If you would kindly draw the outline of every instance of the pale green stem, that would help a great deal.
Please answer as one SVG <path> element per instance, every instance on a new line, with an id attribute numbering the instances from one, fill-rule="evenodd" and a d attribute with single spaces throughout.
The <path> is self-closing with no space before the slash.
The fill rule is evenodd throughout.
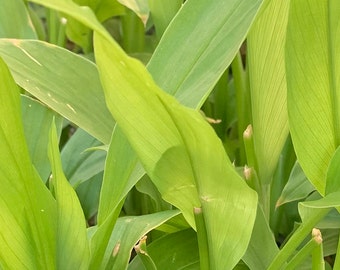
<path id="1" fill-rule="evenodd" d="M 196 226 L 198 243 L 199 250 L 200 264 L 200 269 L 205 270 L 210 270 L 209 251 L 207 235 L 204 218 L 203 214 L 202 209 L 201 207 L 195 207 L 194 210 L 194 214 Z"/>
<path id="2" fill-rule="evenodd" d="M 58 15 L 56 11 L 51 9 L 48 9 L 47 21 L 48 29 L 48 41 L 53 44 L 57 44 L 58 35 L 59 21 Z"/>
<path id="3" fill-rule="evenodd" d="M 65 45 L 66 37 L 65 33 L 67 20 L 65 19 L 67 18 L 61 18 L 60 20 L 59 29 L 58 33 L 57 42 L 56 44 L 61 47 L 64 47 Z"/>
<path id="4" fill-rule="evenodd" d="M 324 270 L 325 268 L 325 262 L 324 262 L 322 238 L 320 231 L 316 229 L 313 229 L 313 240 L 315 241 L 316 245 L 312 252 L 312 270 Z"/>

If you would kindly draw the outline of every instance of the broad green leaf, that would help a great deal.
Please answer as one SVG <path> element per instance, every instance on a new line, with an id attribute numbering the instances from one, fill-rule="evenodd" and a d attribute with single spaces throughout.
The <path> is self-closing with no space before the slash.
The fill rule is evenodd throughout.
<path id="1" fill-rule="evenodd" d="M 288 180 L 279 198 L 276 203 L 276 207 L 278 207 L 286 203 L 306 198 L 307 196 L 315 190 L 314 188 L 308 180 L 303 172 L 301 167 L 298 162 L 296 162 L 292 170 Z"/>
<path id="2" fill-rule="evenodd" d="M 21 120 L 19 89 L 17 87 L 4 61 L 0 57 L 0 170 L 0 220 L 1 224 L 0 233 L 0 265 L 5 269 L 55 269 L 55 244 L 56 239 L 55 234 L 55 203 L 50 193 L 32 166 Z"/>
<path id="3" fill-rule="evenodd" d="M 143 175 L 144 171 L 139 162 L 136 155 L 131 148 L 127 140 L 119 128 L 117 126 L 113 133 L 105 164 L 104 176 L 100 196 L 98 213 L 97 218 L 98 228 L 91 239 L 91 252 L 92 256 L 91 261 L 91 267 L 94 269 L 98 269 L 102 262 L 103 257 L 113 229 L 121 209 L 124 199 L 130 190 Z"/>
<path id="4" fill-rule="evenodd" d="M 147 247 L 148 254 L 150 255 L 157 267 L 157 269 L 161 269 L 176 270 L 180 269 L 182 270 L 195 269 L 199 270 L 199 259 L 197 241 L 197 237 L 194 231 L 190 229 L 185 230 L 167 235 L 154 241 L 149 245 Z M 128 266 L 128 270 L 138 270 L 143 269 L 142 263 L 139 257 L 137 255 L 133 260 Z"/>
<path id="5" fill-rule="evenodd" d="M 51 171 L 49 160 L 47 155 L 48 143 L 48 136 L 52 120 L 54 117 L 57 126 L 58 132 L 58 137 L 60 136 L 61 132 L 63 118 L 58 115 L 53 111 L 36 100 L 26 96 L 21 96 L 22 111 L 22 115 L 24 127 L 25 136 L 28 147 L 30 152 L 31 160 L 34 166 L 37 170 L 40 176 L 43 181 L 47 181 Z"/>
<path id="6" fill-rule="evenodd" d="M 53 121 L 49 136 L 49 146 L 48 153 L 52 169 L 52 181 L 57 204 L 57 228 L 56 251 L 56 264 L 58 269 L 87 269 L 90 257 L 89 246 L 87 236 L 85 218 L 78 198 L 74 190 L 65 177 L 62 168 L 58 144 L 57 134 L 55 125 Z"/>
<path id="7" fill-rule="evenodd" d="M 75 187 L 85 181 L 103 171 L 104 167 L 105 159 L 106 155 L 106 151 L 100 150 L 88 150 L 86 149 L 102 145 L 98 140 L 94 138 L 82 129 L 78 128 L 77 130 L 67 142 L 63 148 L 61 154 L 63 168 L 65 175 L 69 181 L 71 185 Z"/>
<path id="8" fill-rule="evenodd" d="M 159 38 L 162 36 L 165 30 L 174 16 L 180 8 L 182 6 L 183 0 L 162 1 L 154 0 L 148 0 L 148 3 L 150 10 L 151 17 L 156 29 L 156 33 Z"/>
<path id="9" fill-rule="evenodd" d="M 31 39 L 29 38 L 36 39 L 37 37 L 35 31 L 27 11 L 25 5 L 24 1 L 20 0 L 0 0 L 0 38 L 10 38 Z"/>
<path id="10" fill-rule="evenodd" d="M 120 3 L 133 11 L 141 20 L 144 24 L 145 26 L 149 16 L 149 11 L 148 0 L 116 0 Z"/>
<path id="11" fill-rule="evenodd" d="M 257 160 L 257 172 L 261 182 L 265 184 L 269 184 L 275 170 L 281 152 L 288 135 L 288 118 L 286 100 L 286 84 L 285 73 L 284 48 L 289 7 L 289 1 L 273 0 L 270 3 L 257 19 L 252 27 L 247 40 L 248 54 L 247 53 L 252 107 L 254 148 Z"/>
<path id="12" fill-rule="evenodd" d="M 106 107 L 103 92 L 100 84 L 97 70 L 95 65 L 88 60 L 59 47 L 46 43 L 38 41 L 31 41 L 0 39 L 0 56 L 3 57 L 10 68 L 17 83 L 26 90 L 60 114 L 81 127 L 102 142 L 108 143 L 115 123 Z"/>
<path id="13" fill-rule="evenodd" d="M 305 1 L 291 1 L 286 43 L 286 67 L 287 77 L 289 122 L 292 139 L 298 160 L 306 175 L 313 185 L 321 194 L 325 194 L 327 168 L 335 150 L 340 142 L 340 108 L 339 104 L 340 54 L 339 40 L 340 34 L 340 27 L 338 27 L 338 17 L 340 10 L 340 1 L 327 1 L 307 0 Z"/>
<path id="14" fill-rule="evenodd" d="M 148 65 L 148 69 L 156 82 L 161 88 L 173 95 L 183 104 L 195 108 L 199 108 L 203 103 L 216 83 L 233 59 L 246 35 L 263 0 L 187 0 L 173 20 L 164 34 Z"/>
<path id="15" fill-rule="evenodd" d="M 236 172 L 226 155 L 222 144 L 211 127 L 205 120 L 199 112 L 183 107 L 172 97 L 160 90 L 142 65 L 138 62 L 125 56 L 121 51 L 117 50 L 112 42 L 95 33 L 94 37 L 96 58 L 109 109 L 124 132 L 140 159 L 145 169 L 159 190 L 165 200 L 179 208 L 191 226 L 195 227 L 193 215 L 193 208 L 202 206 L 208 235 L 212 269 L 225 269 L 235 266 L 245 251 L 250 237 L 253 223 L 255 219 L 257 194 L 247 186 Z M 115 77 L 124 78 L 113 85 Z M 228 228 L 224 226 L 225 220 L 229 220 Z"/>
<path id="16" fill-rule="evenodd" d="M 340 175 L 340 147 L 338 147 L 334 154 L 334 155 L 330 161 L 330 162 L 327 173 L 326 184 L 326 188 L 325 193 L 326 195 L 333 192 L 340 191 L 340 183 L 339 179 Z"/>
<path id="17" fill-rule="evenodd" d="M 169 219 L 179 214 L 179 210 L 173 210 L 169 211 L 165 211 L 152 214 L 148 215 L 138 216 L 129 216 L 118 219 L 113 231 L 112 232 L 109 244 L 107 248 L 103 263 L 99 269 L 104 269 L 107 265 L 107 269 L 126 269 L 130 258 L 131 252 L 133 248 L 140 239 L 150 231 L 165 222 Z"/>

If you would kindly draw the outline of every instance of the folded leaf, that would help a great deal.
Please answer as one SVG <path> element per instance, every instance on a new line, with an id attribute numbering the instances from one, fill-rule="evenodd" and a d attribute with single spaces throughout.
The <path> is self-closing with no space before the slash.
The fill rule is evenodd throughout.
<path id="1" fill-rule="evenodd" d="M 191 226 L 195 227 L 193 215 L 193 208 L 202 206 L 205 223 L 207 229 L 212 269 L 227 269 L 233 267 L 243 255 L 249 241 L 256 213 L 257 194 L 248 187 L 235 171 L 227 157 L 222 144 L 212 129 L 199 112 L 183 107 L 172 97 L 162 91 L 156 86 L 151 77 L 140 63 L 128 57 L 109 40 L 95 32 L 94 38 L 96 59 L 105 93 L 108 107 L 130 142 L 132 147 L 138 155 L 145 169 L 161 193 L 163 198 L 180 209 Z M 225 226 L 225 220 L 228 220 L 228 226 Z"/>

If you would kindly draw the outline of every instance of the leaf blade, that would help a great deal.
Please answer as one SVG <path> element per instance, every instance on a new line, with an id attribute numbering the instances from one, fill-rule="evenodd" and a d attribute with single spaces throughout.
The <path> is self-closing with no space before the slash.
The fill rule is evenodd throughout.
<path id="1" fill-rule="evenodd" d="M 21 120 L 19 91 L 4 61 L 0 57 L 0 75 L 1 79 L 0 90 L 0 143 L 1 147 L 0 156 L 0 180 L 2 188 L 0 190 L 0 198 L 1 210 L 0 217 L 2 224 L 0 231 L 1 238 L 0 249 L 0 264 L 9 268 L 15 267 L 27 269 L 33 269 L 44 268 L 55 269 L 55 248 L 53 244 L 55 240 L 55 225 L 54 221 L 55 211 L 55 204 L 48 190 L 32 167 L 27 146 L 25 140 L 23 128 Z"/>
<path id="2" fill-rule="evenodd" d="M 339 63 L 330 59 L 337 59 L 340 52 L 334 42 L 339 34 L 339 30 L 334 19 L 340 7 L 338 1 L 322 2 L 309 0 L 304 2 L 292 1 L 287 33 L 286 54 L 286 61 L 288 96 L 288 109 L 292 138 L 298 159 L 309 180 L 321 194 L 325 193 L 325 182 L 328 165 L 336 147 L 339 143 L 339 131 L 338 124 L 339 106 L 337 97 L 339 92 L 337 71 L 339 67 Z M 299 14 L 305 14 L 302 18 Z"/>
<path id="3" fill-rule="evenodd" d="M 236 173 L 227 157 L 221 142 L 207 122 L 203 118 L 199 112 L 183 107 L 174 98 L 163 92 L 157 87 L 141 64 L 128 58 L 119 51 L 114 51 L 111 42 L 96 32 L 94 36 L 96 58 L 109 108 L 141 160 L 144 167 L 165 199 L 180 209 L 190 225 L 194 228 L 193 209 L 202 205 L 207 228 L 211 253 L 212 269 L 225 269 L 236 265 L 244 253 L 250 238 L 253 223 L 255 219 L 257 196 Z M 117 76 L 126 78 L 113 85 L 111 80 Z M 231 220 L 228 227 L 221 225 L 225 219 Z M 236 228 L 243 233 L 234 234 Z M 240 198 L 239 193 L 243 193 L 246 197 Z M 209 149 L 215 149 L 213 154 Z M 228 250 L 228 255 L 223 251 Z"/>
<path id="4" fill-rule="evenodd" d="M 63 174 L 58 144 L 57 133 L 54 122 L 53 121 L 49 136 L 49 146 L 48 153 L 52 169 L 53 183 L 57 204 L 57 239 L 56 244 L 57 248 L 56 252 L 57 258 L 56 263 L 58 269 L 86 269 L 89 264 L 90 255 L 84 215 L 78 198 L 75 192 Z"/>

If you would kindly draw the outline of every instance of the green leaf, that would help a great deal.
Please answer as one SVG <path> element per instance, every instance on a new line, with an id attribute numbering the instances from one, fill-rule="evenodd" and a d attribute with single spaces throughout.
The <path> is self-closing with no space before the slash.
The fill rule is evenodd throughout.
<path id="1" fill-rule="evenodd" d="M 326 195 L 333 192 L 340 191 L 340 184 L 339 180 L 340 172 L 340 147 L 338 147 L 334 154 L 334 155 L 330 161 L 330 162 L 327 173 L 326 184 L 326 188 L 325 193 Z"/>
<path id="2" fill-rule="evenodd" d="M 306 198 L 307 196 L 315 190 L 314 188 L 309 181 L 302 170 L 302 169 L 298 162 L 296 162 L 292 170 L 288 180 L 278 200 L 277 199 L 276 207 L 278 207 L 286 203 Z"/>
<path id="3" fill-rule="evenodd" d="M 309 180 L 321 194 L 325 194 L 326 180 L 326 174 L 329 163 L 336 148 L 340 143 L 340 126 L 339 86 L 340 50 L 338 39 L 340 35 L 340 29 L 338 25 L 338 15 L 340 11 L 340 1 L 326 1 L 308 0 L 306 1 L 292 1 L 290 10 L 286 46 L 286 64 L 288 95 L 288 106 L 290 129 L 293 142 L 299 162 Z"/>
<path id="4" fill-rule="evenodd" d="M 335 192 L 330 194 L 323 198 L 319 200 L 299 203 L 299 212 L 302 220 L 302 224 L 295 230 L 291 237 L 272 261 L 267 270 L 281 269 L 289 257 L 291 257 L 296 249 L 302 244 L 305 239 L 312 231 L 328 212 L 334 207 L 339 207 L 340 200 L 339 199 L 339 192 Z"/>
<path id="5" fill-rule="evenodd" d="M 157 269 L 161 269 L 176 270 L 199 269 L 199 261 L 197 241 L 196 233 L 193 230 L 189 229 L 166 235 L 158 239 L 147 246 L 148 250 L 148 254 L 150 255 L 157 267 Z M 136 270 L 143 269 L 142 263 L 139 257 L 137 255 L 129 265 L 128 270 Z M 192 265 L 196 265 L 195 269 Z"/>
<path id="6" fill-rule="evenodd" d="M 258 206 L 256 218 L 252 234 L 251 239 L 246 252 L 242 259 L 246 263 L 250 269 L 255 270 L 267 269 L 270 264 L 272 260 L 279 251 L 279 249 L 277 245 L 273 234 L 264 215 L 263 210 Z"/>
<path id="7" fill-rule="evenodd" d="M 131 147 L 129 143 L 119 127 L 116 127 L 114 131 L 108 152 L 105 168 L 103 185 L 100 200 L 100 204 L 98 214 L 98 225 L 104 222 L 105 219 L 109 217 L 111 212 L 117 208 L 130 190 L 136 184 L 137 180 L 141 178 L 144 173 L 143 167 L 139 164 L 137 156 Z"/>
<path id="8" fill-rule="evenodd" d="M 120 15 L 124 14 L 125 10 L 125 9 L 118 1 L 106 0 L 98 0 L 97 3 L 97 5 L 95 11 L 97 17 L 100 22 L 103 22 L 108 19 L 114 16 Z"/>
<path id="9" fill-rule="evenodd" d="M 26 143 L 21 119 L 19 90 L 16 85 L 4 61 L 0 57 L 0 150 L 0 182 L 1 186 L 0 193 L 0 220 L 1 224 L 0 233 L 0 265 L 6 269 L 55 269 L 55 244 L 56 239 L 55 232 L 55 203 L 50 193 L 39 177 L 32 165 Z"/>
<path id="10" fill-rule="evenodd" d="M 99 199 L 101 189 L 102 185 L 103 174 L 102 172 L 95 175 L 91 177 L 91 178 L 84 182 L 79 185 L 76 189 L 77 195 L 82 206 L 83 211 L 86 219 L 90 222 L 89 223 L 93 221 L 93 218 L 91 221 L 90 219 L 95 217 L 98 211 Z M 93 223 L 89 224 L 92 225 Z"/>
<path id="11" fill-rule="evenodd" d="M 269 184 L 271 180 L 278 162 L 279 157 L 288 135 L 288 117 L 286 105 L 286 90 L 284 51 L 284 47 L 288 17 L 289 5 L 289 1 L 272 0 L 270 3 L 257 19 L 252 27 L 249 35 L 247 41 L 248 52 L 247 56 L 248 62 L 252 109 L 254 145 L 257 161 L 257 172 L 261 183 Z"/>
<path id="12" fill-rule="evenodd" d="M 119 214 L 126 195 L 141 177 L 145 173 L 130 145 L 120 129 L 116 127 L 113 133 L 105 164 L 104 176 L 100 196 L 99 206 L 97 218 L 98 228 L 91 238 L 91 252 L 92 256 L 91 261 L 91 268 L 98 269 L 101 264 L 110 236 Z"/>
<path id="13" fill-rule="evenodd" d="M 78 128 L 77 130 L 67 142 L 63 148 L 61 153 L 62 163 L 65 175 L 69 181 L 72 186 L 75 187 L 85 181 L 96 175 L 104 170 L 104 166 L 106 154 L 106 151 L 102 150 L 94 150 L 90 149 L 88 150 L 86 149 L 91 148 L 102 145 L 98 140 L 94 138 L 82 129 Z"/>
<path id="14" fill-rule="evenodd" d="M 104 0 L 76 0 L 72 1 L 80 6 L 87 6 L 92 9 L 99 21 L 102 22 L 110 18 L 111 17 L 124 14 L 125 10 L 121 4 L 116 1 Z M 70 17 L 67 18 L 66 30 L 67 36 L 74 42 L 79 45 L 87 52 L 92 51 L 92 30 L 87 26 L 81 23 L 77 20 Z"/>
<path id="15" fill-rule="evenodd" d="M 51 171 L 49 160 L 47 155 L 48 143 L 48 136 L 52 120 L 54 117 L 57 126 L 58 132 L 58 137 L 60 136 L 61 132 L 63 118 L 58 115 L 53 111 L 36 100 L 26 96 L 21 96 L 22 111 L 22 115 L 25 135 L 31 158 L 32 162 L 34 166 L 37 170 L 40 176 L 43 181 L 47 181 Z"/>
<path id="16" fill-rule="evenodd" d="M 0 42 L 0 56 L 2 56 L 10 68 L 17 83 L 23 88 L 35 96 L 41 101 L 63 116 L 81 127 L 99 140 L 105 143 L 109 143 L 110 138 L 114 125 L 114 121 L 106 107 L 103 92 L 100 84 L 97 70 L 95 65 L 86 59 L 59 47 L 46 43 L 37 41 L 11 40 L 3 39 Z"/>
<path id="17" fill-rule="evenodd" d="M 199 112 L 181 106 L 176 100 L 159 89 L 141 64 L 133 59 L 128 58 L 109 41 L 96 33 L 94 34 L 96 59 L 109 108 L 141 160 L 145 169 L 159 190 L 165 200 L 179 208 L 191 226 L 194 227 L 193 208 L 202 206 L 210 246 L 211 264 L 212 269 L 225 269 L 234 266 L 245 252 L 255 218 L 257 197 L 255 192 L 247 186 L 233 168 L 225 153 L 223 146 L 213 130 Z M 116 77 L 122 78 L 114 84 L 112 83 Z M 224 226 L 225 220 L 229 220 L 228 228 Z"/>
<path id="18" fill-rule="evenodd" d="M 148 2 L 152 19 L 156 29 L 156 33 L 159 38 L 162 36 L 165 30 L 168 26 L 170 22 L 173 18 L 184 2 L 181 0 L 164 1 L 152 0 L 148 0 Z"/>
<path id="19" fill-rule="evenodd" d="M 153 55 L 148 65 L 148 69 L 156 82 L 161 88 L 173 95 L 183 104 L 195 108 L 199 108 L 207 97 L 225 70 L 232 61 L 245 37 L 252 22 L 263 0 L 187 0 L 173 20 L 164 34 L 161 41 Z"/>
<path id="20" fill-rule="evenodd" d="M 149 17 L 149 11 L 148 0 L 116 0 L 120 3 L 130 9 L 140 18 L 144 25 L 146 25 L 146 23 Z"/>
<path id="21" fill-rule="evenodd" d="M 62 168 L 58 144 L 57 134 L 55 125 L 53 121 L 49 136 L 50 142 L 48 152 L 52 169 L 52 181 L 55 193 L 57 204 L 57 221 L 56 258 L 57 269 L 87 269 L 89 264 L 90 255 L 89 248 L 89 244 L 87 238 L 86 225 L 84 215 L 78 198 L 74 190 L 65 177 Z"/>
<path id="22" fill-rule="evenodd" d="M 179 210 L 173 210 L 169 211 L 165 211 L 152 214 L 148 215 L 139 216 L 135 217 L 131 216 L 120 218 L 118 219 L 111 236 L 109 244 L 107 248 L 101 269 L 108 264 L 107 269 L 126 269 L 130 258 L 131 252 L 134 246 L 138 241 L 140 239 L 150 231 L 165 222 L 169 219 L 179 214 Z"/>
<path id="23" fill-rule="evenodd" d="M 30 39 L 30 38 L 34 39 L 38 38 L 36 34 L 28 13 L 26 9 L 24 1 L 18 0 L 0 0 L 0 7 L 1 5 L 0 13 L 0 38 L 11 38 Z"/>

